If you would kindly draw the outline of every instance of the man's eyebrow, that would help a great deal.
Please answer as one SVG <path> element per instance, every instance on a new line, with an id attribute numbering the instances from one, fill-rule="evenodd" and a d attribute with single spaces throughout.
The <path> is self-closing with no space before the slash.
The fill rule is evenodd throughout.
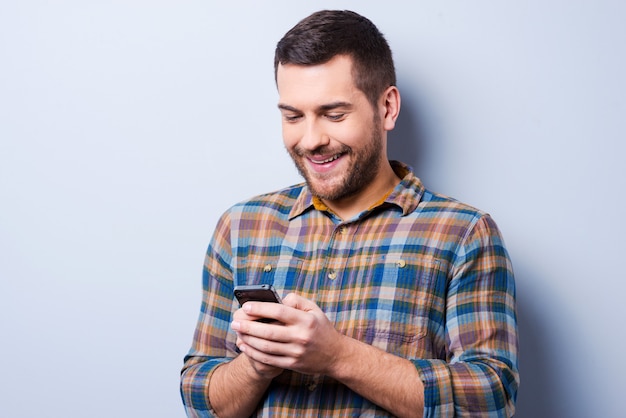
<path id="1" fill-rule="evenodd" d="M 295 107 L 280 103 L 279 102 L 278 107 L 281 110 L 283 110 L 296 113 L 301 113 L 300 110 L 296 109 Z"/>
<path id="2" fill-rule="evenodd" d="M 339 108 L 351 108 L 352 104 L 348 102 L 341 101 L 337 101 L 322 105 L 320 105 L 317 109 L 319 113 L 325 112 Z M 286 104 L 278 103 L 278 109 L 296 113 L 301 113 L 300 110 L 292 106 Z"/>
<path id="3" fill-rule="evenodd" d="M 318 108 L 321 112 L 333 110 L 339 108 L 351 108 L 352 104 L 348 102 L 338 101 L 337 102 L 333 102 L 328 104 L 322 105 Z"/>

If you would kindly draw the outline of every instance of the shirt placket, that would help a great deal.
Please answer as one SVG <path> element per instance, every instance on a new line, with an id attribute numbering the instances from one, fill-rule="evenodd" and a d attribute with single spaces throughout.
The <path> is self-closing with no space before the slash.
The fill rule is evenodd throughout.
<path id="1" fill-rule="evenodd" d="M 335 322 L 337 307 L 337 302 L 340 292 L 336 291 L 341 287 L 343 273 L 352 249 L 351 231 L 354 227 L 349 224 L 343 223 L 339 223 L 334 229 L 322 262 L 318 284 L 318 289 L 319 295 L 318 300 L 324 303 L 319 307 L 324 311 L 331 322 Z M 312 396 L 318 387 L 323 383 L 324 377 L 319 375 L 312 375 L 307 377 L 305 384 Z"/>

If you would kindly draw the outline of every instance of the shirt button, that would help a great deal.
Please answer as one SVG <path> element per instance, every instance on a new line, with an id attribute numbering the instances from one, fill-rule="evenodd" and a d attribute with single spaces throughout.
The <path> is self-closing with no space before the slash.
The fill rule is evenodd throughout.
<path id="1" fill-rule="evenodd" d="M 272 265 L 270 264 L 266 264 L 263 269 L 264 271 L 264 272 L 268 273 L 272 271 Z"/>
<path id="2" fill-rule="evenodd" d="M 337 272 L 334 270 L 330 270 L 329 275 L 328 273 L 328 278 L 332 280 L 335 280 L 337 276 Z"/>
<path id="3" fill-rule="evenodd" d="M 340 228 L 340 234 L 342 235 L 346 235 L 347 231 L 347 227 L 345 226 L 344 226 Z"/>
<path id="4" fill-rule="evenodd" d="M 398 268 L 404 268 L 406 265 L 406 261 L 402 259 L 401 259 L 397 261 L 396 264 Z"/>

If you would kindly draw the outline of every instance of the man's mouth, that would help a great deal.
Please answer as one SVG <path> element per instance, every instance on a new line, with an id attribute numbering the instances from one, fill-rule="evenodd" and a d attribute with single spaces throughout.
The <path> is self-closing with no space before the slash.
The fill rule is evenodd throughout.
<path id="1" fill-rule="evenodd" d="M 329 163 L 338 159 L 342 154 L 340 153 L 324 159 L 316 159 L 312 157 L 309 157 L 309 159 L 312 163 L 320 165 L 323 164 Z"/>

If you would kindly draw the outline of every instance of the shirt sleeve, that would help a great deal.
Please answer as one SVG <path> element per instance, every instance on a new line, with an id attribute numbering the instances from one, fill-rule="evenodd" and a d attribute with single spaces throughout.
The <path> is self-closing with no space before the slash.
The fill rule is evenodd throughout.
<path id="1" fill-rule="evenodd" d="M 419 359 L 413 361 L 424 384 L 424 417 L 468 417 L 472 416 L 509 417 L 513 415 L 519 382 L 518 361 L 518 342 L 514 278 L 511 263 L 497 226 L 489 216 L 485 215 L 479 218 L 463 240 L 456 254 L 449 282 L 446 303 L 446 360 Z"/>
<path id="2" fill-rule="evenodd" d="M 230 219 L 226 213 L 220 219 L 206 254 L 203 272 L 203 285 L 201 309 L 194 335 L 191 349 L 185 358 L 181 376 L 180 390 L 186 413 L 190 417 L 210 417 L 215 416 L 209 401 L 209 382 L 213 373 L 217 367 L 231 360 L 237 355 L 236 336 L 230 329 L 233 309 L 233 291 L 231 261 L 232 255 L 230 243 Z"/>

